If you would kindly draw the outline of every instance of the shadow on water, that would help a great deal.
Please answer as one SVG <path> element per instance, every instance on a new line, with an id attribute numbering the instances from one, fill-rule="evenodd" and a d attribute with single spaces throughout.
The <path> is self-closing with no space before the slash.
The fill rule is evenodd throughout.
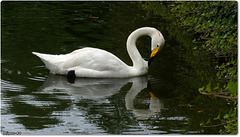
<path id="1" fill-rule="evenodd" d="M 192 40 L 182 32 L 171 32 L 171 23 L 164 21 L 161 16 L 156 16 L 141 9 L 138 2 L 27 2 L 1 2 L 2 26 L 1 91 L 1 128 L 3 132 L 20 132 L 27 135 L 36 134 L 129 134 L 217 134 L 221 127 L 207 128 L 200 127 L 200 123 L 216 117 L 220 113 L 225 112 L 229 109 L 224 100 L 209 97 L 198 94 L 198 88 L 208 83 L 209 79 L 214 81 L 215 72 L 213 63 L 209 55 L 193 51 L 187 47 L 192 47 Z M 125 45 L 128 35 L 134 30 L 143 26 L 152 26 L 161 31 L 166 41 L 164 48 L 155 59 L 149 71 L 148 76 L 123 79 L 77 79 L 70 84 L 64 76 L 49 75 L 49 71 L 38 58 L 32 55 L 32 51 L 54 54 L 64 54 L 83 47 L 97 47 L 113 53 L 127 64 L 131 65 L 131 61 L 127 53 Z M 150 37 L 143 37 L 137 41 L 138 48 L 142 56 L 147 60 L 150 55 Z M 177 37 L 172 33 L 178 33 Z"/>

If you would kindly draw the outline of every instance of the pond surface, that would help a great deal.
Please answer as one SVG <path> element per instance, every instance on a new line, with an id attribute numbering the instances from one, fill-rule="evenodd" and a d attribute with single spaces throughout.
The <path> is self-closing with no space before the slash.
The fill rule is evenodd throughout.
<path id="1" fill-rule="evenodd" d="M 178 41 L 171 31 L 171 22 L 167 22 L 161 17 L 141 9 L 140 4 L 135 2 L 2 2 L 2 30 L 1 83 L 1 134 L 46 135 L 83 135 L 87 134 L 96 135 L 119 134 L 125 135 L 134 134 L 217 134 L 222 127 L 205 128 L 200 126 L 200 122 L 206 122 L 209 118 L 213 119 L 221 112 L 228 112 L 226 103 L 224 99 L 219 99 L 199 94 L 198 89 L 214 79 L 215 74 L 213 62 L 209 55 L 190 50 L 182 43 Z M 77 78 L 74 83 L 69 83 L 64 76 L 50 74 L 48 69 L 44 65 L 41 60 L 32 54 L 33 51 L 52 54 L 65 54 L 82 47 L 97 47 L 111 52 L 128 64 L 132 65 L 125 46 L 128 35 L 134 30 L 144 26 L 152 26 L 161 31 L 166 40 L 166 44 L 152 64 L 148 75 L 139 77 L 120 79 L 99 79 Z M 142 37 L 137 43 L 140 53 L 147 60 L 150 55 L 150 38 Z M 190 38 L 182 32 L 182 37 Z"/>

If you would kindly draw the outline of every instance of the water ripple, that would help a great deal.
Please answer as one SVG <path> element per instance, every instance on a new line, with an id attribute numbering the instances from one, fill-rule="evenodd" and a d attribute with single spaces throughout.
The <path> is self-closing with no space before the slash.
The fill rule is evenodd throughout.
<path id="1" fill-rule="evenodd" d="M 15 84 L 9 81 L 3 80 L 1 78 L 1 90 L 4 91 L 21 91 L 26 88 L 25 87 L 25 86 L 17 84 Z"/>

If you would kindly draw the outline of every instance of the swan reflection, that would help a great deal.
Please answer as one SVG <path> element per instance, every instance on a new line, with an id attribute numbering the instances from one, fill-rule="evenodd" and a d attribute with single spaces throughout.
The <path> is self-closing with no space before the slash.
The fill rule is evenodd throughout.
<path id="1" fill-rule="evenodd" d="M 132 86 L 128 92 L 125 97 L 126 107 L 128 110 L 132 110 L 132 111 L 135 115 L 138 120 L 143 120 L 147 119 L 152 116 L 153 116 L 158 112 L 160 112 L 163 107 L 164 109 L 164 105 L 162 101 L 152 93 L 151 88 L 149 88 L 148 89 L 151 96 L 150 101 L 149 109 L 138 109 L 134 107 L 134 100 L 139 93 L 148 86 L 149 87 L 149 85 L 147 85 L 147 81 L 141 82 L 140 83 L 137 79 L 136 81 L 132 83 Z"/>
<path id="2" fill-rule="evenodd" d="M 94 99 L 105 98 L 113 95 L 119 92 L 123 86 L 124 86 L 129 83 L 133 83 L 132 84 L 131 88 L 127 91 L 127 93 L 125 97 L 125 105 L 127 109 L 134 113 L 135 117 L 139 120 L 143 120 L 155 115 L 156 113 L 161 111 L 162 108 L 164 108 L 163 102 L 153 94 L 150 90 L 148 82 L 147 76 L 135 77 L 130 78 L 114 79 L 99 79 L 81 78 L 77 78 L 73 81 L 69 82 L 66 78 L 67 77 L 56 75 L 50 75 L 42 87 L 40 87 L 39 91 L 46 93 L 54 93 L 57 91 L 63 91 L 69 94 L 76 96 L 78 96 L 89 99 Z M 141 91 L 148 87 L 148 91 L 151 96 L 150 100 L 150 104 L 148 109 L 138 109 L 134 107 L 134 100 Z"/>

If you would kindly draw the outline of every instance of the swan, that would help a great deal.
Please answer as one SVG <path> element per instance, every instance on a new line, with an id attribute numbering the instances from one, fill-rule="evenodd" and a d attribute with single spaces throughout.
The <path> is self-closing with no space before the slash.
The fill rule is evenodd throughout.
<path id="1" fill-rule="evenodd" d="M 132 32 L 129 36 L 126 43 L 128 53 L 133 63 L 133 66 L 129 66 L 126 64 L 113 54 L 104 50 L 96 48 L 86 47 L 87 48 L 78 49 L 70 53 L 57 55 L 44 54 L 36 52 L 31 52 L 40 58 L 44 62 L 46 66 L 50 71 L 50 72 L 54 74 L 67 75 L 67 77 L 74 77 L 72 78 L 78 77 L 101 78 L 122 78 L 138 76 L 144 75 L 148 72 L 148 68 L 159 51 L 164 45 L 165 41 L 163 36 L 160 31 L 154 28 L 150 27 L 142 27 Z M 137 49 L 136 44 L 136 40 L 143 35 L 147 35 L 151 37 L 151 53 L 150 58 L 148 62 L 144 60 Z"/>

